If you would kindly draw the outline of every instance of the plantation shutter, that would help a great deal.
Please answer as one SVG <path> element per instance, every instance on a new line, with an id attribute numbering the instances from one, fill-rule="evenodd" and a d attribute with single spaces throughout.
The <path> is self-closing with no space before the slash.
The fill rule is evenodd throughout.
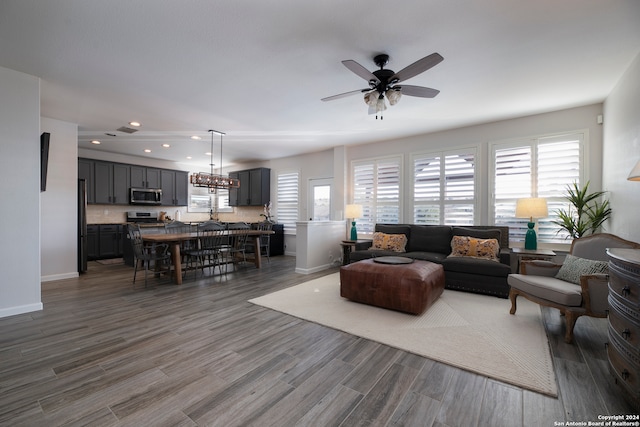
<path id="1" fill-rule="evenodd" d="M 454 153 L 455 152 L 418 155 L 413 155 L 414 179 L 414 189 L 413 208 L 414 214 L 413 223 L 421 224 L 473 225 L 475 212 L 475 149 L 464 152 Z"/>
<path id="2" fill-rule="evenodd" d="M 277 175 L 277 201 L 276 212 L 278 222 L 284 225 L 284 232 L 288 234 L 295 234 L 296 230 L 296 222 L 298 221 L 299 181 L 299 172 L 292 172 L 290 173 L 282 173 Z"/>
<path id="3" fill-rule="evenodd" d="M 352 168 L 353 180 L 353 203 L 363 205 L 363 217 L 357 220 L 359 232 L 368 233 L 373 233 L 375 223 L 399 223 L 400 215 L 400 195 L 401 161 L 399 157 L 389 159 L 381 159 L 364 162 L 355 163 Z"/>
<path id="4" fill-rule="evenodd" d="M 559 208 L 567 209 L 568 205 L 564 198 L 568 184 L 580 183 L 582 158 L 582 148 L 584 144 L 584 135 L 580 133 L 539 138 L 508 144 L 498 144 L 493 147 L 494 169 L 494 221 L 496 225 L 505 225 L 510 227 L 510 238 L 514 241 L 524 241 L 528 220 L 515 218 L 515 206 L 518 198 L 541 197 L 547 200 L 549 218 L 538 219 L 538 242 L 553 243 L 566 243 L 566 236 L 552 221 L 558 217 L 556 213 Z"/>

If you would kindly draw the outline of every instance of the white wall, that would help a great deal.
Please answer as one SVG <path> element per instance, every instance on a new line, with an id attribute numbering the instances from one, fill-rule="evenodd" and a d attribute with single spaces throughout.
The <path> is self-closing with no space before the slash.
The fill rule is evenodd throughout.
<path id="1" fill-rule="evenodd" d="M 0 284 L 0 317 L 8 316 L 42 309 L 40 286 L 40 100 L 40 83 L 38 78 L 0 67 L 0 161 L 0 200 L 2 200 L 3 219 L 0 223 L 0 258 L 2 262 Z"/>
<path id="2" fill-rule="evenodd" d="M 40 249 L 41 265 L 41 278 L 42 282 L 73 277 L 77 277 L 77 168 L 78 147 L 77 125 L 75 124 L 47 118 L 41 118 L 41 131 L 51 133 L 46 192 L 41 193 L 40 197 L 41 203 L 41 245 Z"/>
<path id="3" fill-rule="evenodd" d="M 298 221 L 296 225 L 297 232 L 296 237 L 297 245 L 295 273 L 309 274 L 340 265 L 341 257 L 342 256 L 340 243 L 345 237 L 343 221 Z"/>
<path id="4" fill-rule="evenodd" d="M 640 242 L 640 223 L 636 211 L 640 205 L 640 182 L 627 181 L 627 177 L 633 167 L 640 158 L 640 53 L 632 63 L 604 103 L 604 134 L 603 169 L 603 188 L 608 191 L 612 210 L 612 216 L 609 226 L 610 232 L 632 241 Z"/>

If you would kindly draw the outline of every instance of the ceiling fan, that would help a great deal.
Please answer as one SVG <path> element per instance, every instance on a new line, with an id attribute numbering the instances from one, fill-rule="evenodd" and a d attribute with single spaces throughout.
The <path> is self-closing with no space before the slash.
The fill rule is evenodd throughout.
<path id="1" fill-rule="evenodd" d="M 400 85 L 399 83 L 415 76 L 435 66 L 444 59 L 439 53 L 433 53 L 396 72 L 383 68 L 389 62 L 389 56 L 385 54 L 376 55 L 372 60 L 381 69 L 371 72 L 354 60 L 345 60 L 341 63 L 355 74 L 368 81 L 370 87 L 323 98 L 322 101 L 329 101 L 360 93 L 365 93 L 364 100 L 369 106 L 369 114 L 375 113 L 377 120 L 379 112 L 381 121 L 383 119 L 382 112 L 386 109 L 385 94 L 391 105 L 395 105 L 399 100 L 402 94 L 415 97 L 432 98 L 438 94 L 439 90 L 420 86 L 406 85 Z"/>

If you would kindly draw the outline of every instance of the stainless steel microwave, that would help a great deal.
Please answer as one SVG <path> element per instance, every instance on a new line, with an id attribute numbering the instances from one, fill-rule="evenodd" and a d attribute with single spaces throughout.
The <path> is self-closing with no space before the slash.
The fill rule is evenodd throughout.
<path id="1" fill-rule="evenodd" d="M 130 204 L 137 205 L 160 205 L 162 200 L 162 189 L 140 188 L 130 188 Z"/>

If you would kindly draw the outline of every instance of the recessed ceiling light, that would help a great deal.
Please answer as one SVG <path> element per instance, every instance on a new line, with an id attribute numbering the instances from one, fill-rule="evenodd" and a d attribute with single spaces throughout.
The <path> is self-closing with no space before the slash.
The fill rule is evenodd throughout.
<path id="1" fill-rule="evenodd" d="M 210 156 L 213 154 L 210 152 L 205 153 L 206 156 Z"/>
<path id="2" fill-rule="evenodd" d="M 147 153 L 151 153 L 151 150 L 149 149 L 145 149 L 144 152 Z"/>
<path id="3" fill-rule="evenodd" d="M 191 139 L 195 140 L 199 140 L 203 139 L 199 136 L 195 135 L 190 137 L 192 138 Z"/>
<path id="4" fill-rule="evenodd" d="M 163 146 L 161 147 L 167 148 L 171 147 L 169 146 L 171 145 L 166 143 L 161 145 Z"/>
<path id="5" fill-rule="evenodd" d="M 100 145 L 101 143 L 100 141 L 96 140 L 92 140 L 91 143 L 95 145 Z"/>
<path id="6" fill-rule="evenodd" d="M 186 159 L 191 160 L 192 158 L 192 156 L 187 156 Z"/>
<path id="7" fill-rule="evenodd" d="M 130 122 L 129 121 L 129 125 L 136 127 L 140 127 L 141 125 L 141 123 L 134 121 Z"/>

